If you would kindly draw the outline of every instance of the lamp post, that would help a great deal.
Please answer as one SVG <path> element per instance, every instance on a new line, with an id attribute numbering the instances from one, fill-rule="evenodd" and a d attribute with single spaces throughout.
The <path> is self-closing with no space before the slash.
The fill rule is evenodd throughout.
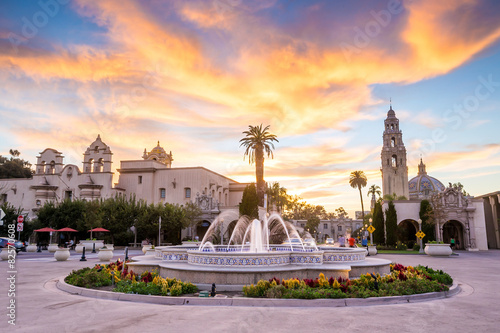
<path id="1" fill-rule="evenodd" d="M 373 245 L 373 235 L 370 231 L 370 244 Z M 372 218 L 370 218 L 369 221 L 370 226 L 372 226 Z"/>
<path id="2" fill-rule="evenodd" d="M 364 226 L 365 231 L 364 232 L 364 237 L 366 237 L 367 239 L 368 234 L 367 234 L 368 232 L 367 227 L 368 229 L 368 225 L 366 223 Z M 368 256 L 370 256 L 368 249 L 368 242 L 366 242 L 367 257 Z"/>
<path id="3" fill-rule="evenodd" d="M 420 246 L 419 253 L 424 253 L 422 245 L 423 245 L 422 242 L 422 238 L 420 238 Z M 419 231 L 421 231 L 422 221 L 423 220 L 419 219 L 417 220 L 419 227 Z"/>

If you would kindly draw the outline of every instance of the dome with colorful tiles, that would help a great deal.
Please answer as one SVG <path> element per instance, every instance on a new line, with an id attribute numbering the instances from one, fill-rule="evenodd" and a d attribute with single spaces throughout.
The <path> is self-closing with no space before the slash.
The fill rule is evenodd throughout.
<path id="1" fill-rule="evenodd" d="M 419 167 L 419 171 L 417 176 L 413 178 L 409 181 L 409 189 L 410 199 L 421 199 L 428 198 L 434 194 L 443 191 L 446 187 L 437 179 L 428 175 L 427 176 L 426 167 L 422 160 L 421 161 L 418 167 Z"/>
<path id="2" fill-rule="evenodd" d="M 153 160 L 164 164 L 168 167 L 170 168 L 173 160 L 172 152 L 168 153 L 166 152 L 164 148 L 160 146 L 160 142 L 158 140 L 158 143 L 156 147 L 155 147 L 149 152 L 148 153 L 146 149 L 144 150 L 143 159 L 148 160 Z"/>

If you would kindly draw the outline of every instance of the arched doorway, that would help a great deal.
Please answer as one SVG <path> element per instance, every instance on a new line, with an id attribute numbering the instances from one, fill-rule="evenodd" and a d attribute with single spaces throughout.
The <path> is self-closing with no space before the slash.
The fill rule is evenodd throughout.
<path id="1" fill-rule="evenodd" d="M 464 239 L 464 229 L 462 223 L 456 220 L 450 220 L 445 223 L 442 228 L 443 242 L 446 243 L 450 243 L 451 238 L 455 238 L 455 249 L 464 249 L 465 244 Z"/>
<path id="2" fill-rule="evenodd" d="M 202 240 L 211 224 L 212 223 L 206 220 L 202 220 L 204 221 L 200 221 L 196 226 L 196 230 L 195 235 L 198 236 L 198 237 L 200 241 Z"/>
<path id="3" fill-rule="evenodd" d="M 417 241 L 416 233 L 418 232 L 419 228 L 418 229 L 418 224 L 416 221 L 407 219 L 402 221 L 398 224 L 397 234 L 398 241 L 400 241 L 408 246 L 408 248 L 412 248 Z"/>

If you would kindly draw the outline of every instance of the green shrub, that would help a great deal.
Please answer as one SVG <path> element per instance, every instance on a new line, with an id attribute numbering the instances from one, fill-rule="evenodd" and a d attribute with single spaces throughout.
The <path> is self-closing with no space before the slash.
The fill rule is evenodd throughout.
<path id="1" fill-rule="evenodd" d="M 407 246 L 407 245 L 399 241 L 396 244 L 396 250 L 402 251 L 406 251 L 408 247 Z"/>
<path id="2" fill-rule="evenodd" d="M 103 286 L 107 286 L 112 284 L 111 278 L 103 271 L 98 272 L 97 270 L 90 268 L 84 268 L 79 270 L 73 270 L 65 279 L 66 283 L 80 287 L 89 288 L 99 287 Z"/>
<path id="3" fill-rule="evenodd" d="M 420 251 L 420 245 L 417 243 L 416 242 L 413 246 L 413 251 Z"/>

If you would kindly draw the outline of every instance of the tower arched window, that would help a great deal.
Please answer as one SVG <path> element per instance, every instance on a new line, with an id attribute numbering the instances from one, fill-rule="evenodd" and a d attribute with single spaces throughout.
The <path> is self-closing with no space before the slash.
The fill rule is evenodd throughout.
<path id="1" fill-rule="evenodd" d="M 94 162 L 94 172 L 102 172 L 103 160 L 101 157 L 99 160 Z"/>
<path id="2" fill-rule="evenodd" d="M 100 152 L 99 151 L 99 147 L 97 146 L 95 146 L 94 151 L 96 153 Z"/>
<path id="3" fill-rule="evenodd" d="M 397 138 L 393 137 L 391 139 L 391 147 L 396 147 L 396 139 Z"/>
<path id="4" fill-rule="evenodd" d="M 49 172 L 47 173 L 51 174 L 55 174 L 55 163 L 56 162 L 52 161 L 50 163 Z"/>
<path id="5" fill-rule="evenodd" d="M 398 156 L 394 155 L 392 157 L 392 167 L 397 167 L 398 165 L 397 161 L 397 157 Z"/>
<path id="6" fill-rule="evenodd" d="M 43 161 L 42 160 L 41 165 L 38 170 L 38 173 L 42 174 L 45 173 L 45 161 Z"/>
<path id="7" fill-rule="evenodd" d="M 89 159 L 88 165 L 86 171 L 86 172 L 90 172 L 89 173 L 93 170 L 91 169 L 94 161 L 93 159 Z"/>
<path id="8" fill-rule="evenodd" d="M 391 124 L 390 126 L 391 130 L 394 130 L 394 124 Z"/>

